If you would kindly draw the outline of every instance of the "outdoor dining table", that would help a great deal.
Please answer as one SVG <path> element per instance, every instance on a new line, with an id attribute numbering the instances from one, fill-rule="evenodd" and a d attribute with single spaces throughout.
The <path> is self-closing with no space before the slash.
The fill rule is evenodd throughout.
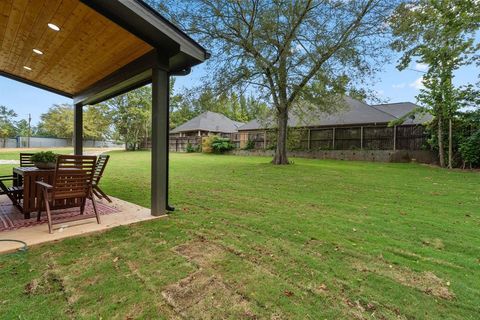
<path id="1" fill-rule="evenodd" d="M 34 167 L 17 167 L 13 169 L 13 174 L 14 178 L 13 182 L 14 186 L 21 186 L 23 181 L 23 200 L 20 209 L 24 215 L 26 219 L 30 219 L 30 213 L 38 210 L 39 208 L 41 199 L 40 198 L 39 188 L 37 186 L 36 181 L 42 181 L 49 184 L 52 184 L 54 179 L 55 169 L 41 169 Z"/>

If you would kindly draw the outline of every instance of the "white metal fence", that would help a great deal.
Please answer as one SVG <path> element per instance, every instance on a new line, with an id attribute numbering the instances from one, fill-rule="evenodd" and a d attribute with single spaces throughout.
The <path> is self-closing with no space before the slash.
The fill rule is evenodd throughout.
<path id="1" fill-rule="evenodd" d="M 72 140 L 64 138 L 33 137 L 19 137 L 14 138 L 0 139 L 0 148 L 45 148 L 64 147 L 68 147 L 72 146 Z M 109 140 L 94 140 L 84 140 L 83 144 L 85 148 L 86 147 L 106 148 L 117 147 L 122 147 L 123 144 L 115 141 Z"/>

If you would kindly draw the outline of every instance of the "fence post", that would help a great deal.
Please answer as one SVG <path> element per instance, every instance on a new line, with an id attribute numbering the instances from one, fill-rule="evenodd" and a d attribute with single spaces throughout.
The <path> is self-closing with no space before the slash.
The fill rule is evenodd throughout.
<path id="1" fill-rule="evenodd" d="M 265 129 L 264 134 L 264 148 L 266 151 L 267 147 L 267 132 Z"/>
<path id="2" fill-rule="evenodd" d="M 394 126 L 393 131 L 394 129 L 393 136 L 393 151 L 396 151 L 396 142 L 397 138 L 396 140 L 397 132 L 397 126 Z"/>
<path id="3" fill-rule="evenodd" d="M 360 131 L 361 135 L 360 140 L 361 150 L 363 150 L 363 144 L 364 136 L 363 138 L 364 134 L 364 127 L 362 126 L 360 127 L 361 133 Z"/>
<path id="4" fill-rule="evenodd" d="M 311 129 L 308 129 L 308 134 L 307 149 L 310 150 L 311 148 Z"/>
<path id="5" fill-rule="evenodd" d="M 335 150 L 335 127 L 333 127 L 332 134 L 333 132 L 332 139 L 332 150 Z"/>

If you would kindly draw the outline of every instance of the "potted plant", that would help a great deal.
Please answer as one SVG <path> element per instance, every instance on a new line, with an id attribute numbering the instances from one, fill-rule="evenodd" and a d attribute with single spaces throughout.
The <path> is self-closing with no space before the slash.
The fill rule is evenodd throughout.
<path id="1" fill-rule="evenodd" d="M 57 155 L 51 151 L 47 151 L 45 152 L 39 152 L 32 155 L 31 158 L 32 161 L 38 169 L 51 169 L 55 168 L 56 165 Z"/>

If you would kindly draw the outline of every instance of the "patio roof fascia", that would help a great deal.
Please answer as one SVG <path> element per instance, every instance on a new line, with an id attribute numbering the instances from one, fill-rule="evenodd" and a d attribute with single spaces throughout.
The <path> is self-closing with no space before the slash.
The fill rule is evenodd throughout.
<path id="1" fill-rule="evenodd" d="M 88 88 L 77 94 L 73 98 L 76 105 L 80 104 L 84 105 L 95 104 L 129 91 L 151 82 L 152 74 L 152 68 L 156 63 L 157 59 L 157 52 L 154 50 L 126 65 L 104 78 L 98 81 Z"/>

